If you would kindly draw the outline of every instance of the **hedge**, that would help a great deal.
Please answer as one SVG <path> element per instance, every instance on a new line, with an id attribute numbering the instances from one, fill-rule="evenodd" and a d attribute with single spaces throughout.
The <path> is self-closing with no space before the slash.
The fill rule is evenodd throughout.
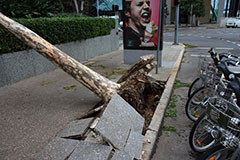
<path id="1" fill-rule="evenodd" d="M 53 44 L 58 44 L 63 43 L 80 40 L 84 40 L 89 38 L 93 38 L 99 36 L 108 35 L 115 26 L 115 20 L 110 18 L 105 18 L 83 17 L 60 17 L 62 18 L 56 17 L 58 18 L 44 18 L 22 19 L 13 19 L 22 24 L 28 28 L 35 32 L 43 38 Z M 19 40 L 13 35 L 1 27 L 0 28 L 0 54 L 11 52 L 25 50 L 30 48 Z"/>

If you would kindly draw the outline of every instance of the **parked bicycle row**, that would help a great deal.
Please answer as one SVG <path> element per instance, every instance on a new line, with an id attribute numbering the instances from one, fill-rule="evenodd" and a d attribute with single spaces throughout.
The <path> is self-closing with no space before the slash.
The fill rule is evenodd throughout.
<path id="1" fill-rule="evenodd" d="M 201 160 L 240 160 L 240 88 L 240 71 L 239 58 L 229 53 L 222 53 L 218 54 L 214 49 L 210 49 L 209 52 L 211 56 L 211 61 L 202 58 L 200 62 L 200 76 L 195 80 L 194 80 L 189 88 L 188 95 L 188 99 L 185 108 L 186 114 L 189 119 L 195 122 L 191 130 L 189 137 L 189 144 L 193 151 L 203 153 L 198 159 Z"/>

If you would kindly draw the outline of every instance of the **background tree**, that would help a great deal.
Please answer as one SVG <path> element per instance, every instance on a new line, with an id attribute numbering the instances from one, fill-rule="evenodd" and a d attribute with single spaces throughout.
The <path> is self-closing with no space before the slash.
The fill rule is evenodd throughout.
<path id="1" fill-rule="evenodd" d="M 63 10 L 63 6 L 61 0 L 1 0 L 0 3 L 0 12 L 1 12 L 10 17 L 15 18 L 25 18 L 46 17 L 54 15 L 52 14 L 61 13 Z"/>
<path id="2" fill-rule="evenodd" d="M 188 20 L 190 16 L 191 9 L 191 5 L 193 6 L 192 10 L 192 14 L 196 16 L 197 17 L 201 17 L 205 16 L 205 9 L 204 0 L 181 0 L 180 3 L 180 22 L 183 23 L 188 23 Z"/>

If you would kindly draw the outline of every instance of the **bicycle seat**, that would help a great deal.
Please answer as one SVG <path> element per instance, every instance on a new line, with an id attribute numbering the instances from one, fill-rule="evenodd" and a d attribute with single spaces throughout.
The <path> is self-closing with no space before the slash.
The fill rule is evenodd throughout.
<path id="1" fill-rule="evenodd" d="M 231 54 L 227 53 L 219 53 L 219 56 L 222 61 L 222 58 L 230 58 L 231 56 Z"/>
<path id="2" fill-rule="evenodd" d="M 222 62 L 218 64 L 217 67 L 219 69 L 223 72 L 225 79 L 229 80 L 229 81 L 233 79 L 235 77 L 240 77 L 240 67 L 238 66 L 228 66 L 226 62 Z M 235 76 L 231 76 L 231 74 L 233 75 Z"/>
<path id="3" fill-rule="evenodd" d="M 239 61 L 237 60 L 231 59 L 227 59 L 221 62 L 228 64 L 226 65 L 231 65 L 235 66 L 238 65 Z"/>

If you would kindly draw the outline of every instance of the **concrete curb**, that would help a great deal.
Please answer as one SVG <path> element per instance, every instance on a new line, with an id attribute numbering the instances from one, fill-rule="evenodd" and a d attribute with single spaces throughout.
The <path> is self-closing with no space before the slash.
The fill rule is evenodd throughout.
<path id="1" fill-rule="evenodd" d="M 150 160 L 153 153 L 153 152 L 157 139 L 164 117 L 165 112 L 167 107 L 172 93 L 173 87 L 178 71 L 180 67 L 181 61 L 183 57 L 184 49 L 182 49 L 175 64 L 174 65 L 171 71 L 170 76 L 168 80 L 163 93 L 160 100 L 158 105 L 155 111 L 151 122 L 145 135 L 143 145 L 142 160 Z"/>

